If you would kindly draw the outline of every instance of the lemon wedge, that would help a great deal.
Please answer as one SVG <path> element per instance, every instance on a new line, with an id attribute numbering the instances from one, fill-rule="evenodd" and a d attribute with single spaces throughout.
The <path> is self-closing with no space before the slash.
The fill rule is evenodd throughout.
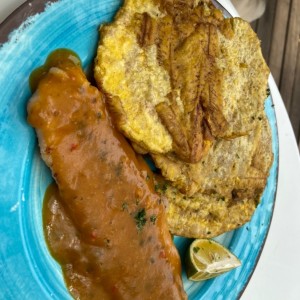
<path id="1" fill-rule="evenodd" d="M 213 240 L 205 239 L 195 239 L 190 246 L 186 256 L 186 271 L 188 279 L 194 281 L 201 281 L 206 280 L 212 278 L 236 268 L 240 266 L 241 264 L 240 260 L 226 248 L 224 246 Z"/>

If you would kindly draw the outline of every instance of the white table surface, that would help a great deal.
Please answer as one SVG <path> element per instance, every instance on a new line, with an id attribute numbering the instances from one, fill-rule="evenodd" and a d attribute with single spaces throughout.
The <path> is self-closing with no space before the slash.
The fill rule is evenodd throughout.
<path id="1" fill-rule="evenodd" d="M 269 233 L 262 253 L 259 262 L 249 283 L 241 299 L 244 300 L 300 300 L 300 159 L 295 137 L 285 108 L 283 102 L 276 85 L 272 77 L 270 77 L 269 83 L 274 102 L 277 119 L 279 135 L 279 178 L 277 194 L 274 213 Z M 16 8 L 26 1 L 23 0 L 0 0 L 0 23 Z M 233 16 L 237 16 L 237 13 L 229 0 L 218 0 Z"/>

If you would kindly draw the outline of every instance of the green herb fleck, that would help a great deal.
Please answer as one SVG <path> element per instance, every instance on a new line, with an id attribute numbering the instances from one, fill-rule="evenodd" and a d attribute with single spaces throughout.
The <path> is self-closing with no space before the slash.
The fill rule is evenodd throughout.
<path id="1" fill-rule="evenodd" d="M 107 158 L 108 152 L 104 150 L 101 149 L 99 155 L 101 160 L 106 160 Z"/>
<path id="2" fill-rule="evenodd" d="M 197 252 L 201 249 L 198 247 L 194 247 L 193 250 L 194 253 L 199 253 Z"/>
<path id="3" fill-rule="evenodd" d="M 109 239 L 105 238 L 104 241 L 105 242 L 105 246 L 109 248 L 111 246 L 110 241 Z"/>
<path id="4" fill-rule="evenodd" d="M 162 187 L 162 191 L 165 192 L 166 192 L 168 185 L 167 183 L 164 183 Z"/>
<path id="5" fill-rule="evenodd" d="M 121 174 L 123 170 L 123 164 L 122 163 L 118 163 L 117 166 L 116 164 L 114 170 L 117 177 L 119 177 Z"/>
<path id="6" fill-rule="evenodd" d="M 97 112 L 96 114 L 96 118 L 99 119 L 101 119 L 102 115 L 101 112 Z"/>
<path id="7" fill-rule="evenodd" d="M 125 201 L 122 205 L 122 209 L 123 211 L 128 210 L 128 205 Z"/>
<path id="8" fill-rule="evenodd" d="M 135 214 L 134 218 L 136 222 L 136 226 L 139 232 L 140 231 L 141 231 L 146 223 L 146 212 L 144 208 L 140 210 Z"/>
<path id="9" fill-rule="evenodd" d="M 157 217 L 156 215 L 151 215 L 150 217 L 150 221 L 154 224 L 155 224 Z"/>
<path id="10" fill-rule="evenodd" d="M 150 176 L 151 175 L 147 174 L 146 179 L 148 182 L 150 180 Z"/>
<path id="11" fill-rule="evenodd" d="M 270 89 L 268 87 L 266 91 L 267 96 L 271 95 L 270 94 Z"/>
<path id="12" fill-rule="evenodd" d="M 166 192 L 168 185 L 168 183 L 165 183 L 161 184 L 155 184 L 155 189 L 156 193 L 158 191 L 160 191 L 164 193 Z"/>

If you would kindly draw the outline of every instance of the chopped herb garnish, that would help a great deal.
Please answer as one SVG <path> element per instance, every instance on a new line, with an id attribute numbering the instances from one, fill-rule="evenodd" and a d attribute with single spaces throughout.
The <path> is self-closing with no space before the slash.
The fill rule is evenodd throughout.
<path id="1" fill-rule="evenodd" d="M 150 180 L 150 176 L 151 175 L 147 174 L 146 179 L 147 181 Z"/>
<path id="2" fill-rule="evenodd" d="M 211 234 L 210 230 L 209 232 L 208 230 L 207 234 Z"/>
<path id="3" fill-rule="evenodd" d="M 165 192 L 167 190 L 168 184 L 166 183 L 164 183 L 162 187 L 162 191 Z"/>
<path id="4" fill-rule="evenodd" d="M 123 211 L 128 210 L 128 205 L 125 201 L 122 205 L 122 209 Z"/>
<path id="5" fill-rule="evenodd" d="M 150 217 L 150 221 L 154 224 L 155 224 L 157 217 L 156 215 L 151 215 Z"/>
<path id="6" fill-rule="evenodd" d="M 110 244 L 110 240 L 106 238 L 103 240 L 105 241 L 105 245 L 106 247 L 110 247 L 111 245 Z"/>
<path id="7" fill-rule="evenodd" d="M 101 119 L 102 115 L 101 112 L 97 112 L 96 115 L 97 119 Z"/>
<path id="8" fill-rule="evenodd" d="M 106 160 L 107 158 L 108 152 L 104 150 L 100 150 L 100 151 L 99 155 L 101 160 Z"/>
<path id="9" fill-rule="evenodd" d="M 118 178 L 121 174 L 123 169 L 123 164 L 122 163 L 118 163 L 115 167 L 115 173 Z"/>
<path id="10" fill-rule="evenodd" d="M 144 208 L 140 210 L 135 214 L 134 218 L 136 222 L 136 226 L 139 232 L 140 231 L 141 231 L 146 223 L 146 213 Z"/>
<path id="11" fill-rule="evenodd" d="M 197 252 L 201 249 L 198 247 L 194 247 L 193 250 L 194 253 L 199 253 Z"/>
<path id="12" fill-rule="evenodd" d="M 166 192 L 168 185 L 167 183 L 162 183 L 164 184 L 155 184 L 155 190 L 156 192 L 160 190 L 161 191 L 164 193 Z"/>
<path id="13" fill-rule="evenodd" d="M 267 96 L 271 95 L 270 94 L 270 89 L 268 87 L 266 91 Z"/>

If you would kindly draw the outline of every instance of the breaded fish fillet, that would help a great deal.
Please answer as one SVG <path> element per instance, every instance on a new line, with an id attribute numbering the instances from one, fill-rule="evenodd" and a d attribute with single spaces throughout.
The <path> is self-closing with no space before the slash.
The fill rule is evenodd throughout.
<path id="1" fill-rule="evenodd" d="M 118 128 L 142 151 L 157 154 L 166 154 L 175 153 L 178 158 L 191 163 L 198 162 L 207 152 L 215 138 L 232 138 L 247 134 L 256 126 L 254 120 L 262 112 L 269 70 L 261 54 L 260 42 L 248 23 L 238 18 L 224 19 L 221 12 L 213 7 L 209 1 L 155 0 L 127 0 L 118 13 L 113 23 L 101 27 L 100 40 L 95 67 L 95 78 L 99 85 L 109 96 L 109 106 L 118 117 Z"/>
<path id="2" fill-rule="evenodd" d="M 264 109 L 269 69 L 264 60 L 260 47 L 260 42 L 248 23 L 239 18 L 224 19 L 222 13 L 213 6 L 210 1 L 174 0 L 127 0 L 112 23 L 102 27 L 95 68 L 95 75 L 98 85 L 107 93 L 110 110 L 117 116 L 117 126 L 132 142 L 137 151 L 150 154 L 163 176 L 163 194 L 169 199 L 168 220 L 171 231 L 175 234 L 192 237 L 210 237 L 240 226 L 250 219 L 258 203 L 266 183 L 273 157 L 271 145 L 271 133 Z"/>
<path id="3" fill-rule="evenodd" d="M 213 145 L 206 156 L 198 164 L 189 164 L 161 155 L 154 156 L 157 166 L 165 170 L 165 178 L 172 178 L 177 181 L 172 183 L 159 176 L 156 190 L 168 199 L 168 221 L 170 230 L 173 234 L 196 238 L 212 237 L 241 226 L 250 220 L 261 198 L 273 159 L 271 135 L 267 119 L 263 117 L 254 131 L 249 135 L 229 140 L 217 140 Z M 176 188 L 174 183 L 182 190 Z M 186 193 L 187 188 L 190 194 Z"/>
<path id="4" fill-rule="evenodd" d="M 269 169 L 273 160 L 271 134 L 267 118 L 263 116 L 260 120 L 256 127 L 250 134 L 229 140 L 223 139 L 217 139 L 204 157 L 198 163 L 192 164 L 183 162 L 179 160 L 174 156 L 156 155 L 152 155 L 157 167 L 160 168 L 165 179 L 167 179 L 184 194 L 191 196 L 198 192 L 203 192 L 214 191 L 224 196 L 229 196 L 234 188 L 243 188 L 252 189 L 258 187 L 262 191 L 264 187 L 269 173 Z"/>

